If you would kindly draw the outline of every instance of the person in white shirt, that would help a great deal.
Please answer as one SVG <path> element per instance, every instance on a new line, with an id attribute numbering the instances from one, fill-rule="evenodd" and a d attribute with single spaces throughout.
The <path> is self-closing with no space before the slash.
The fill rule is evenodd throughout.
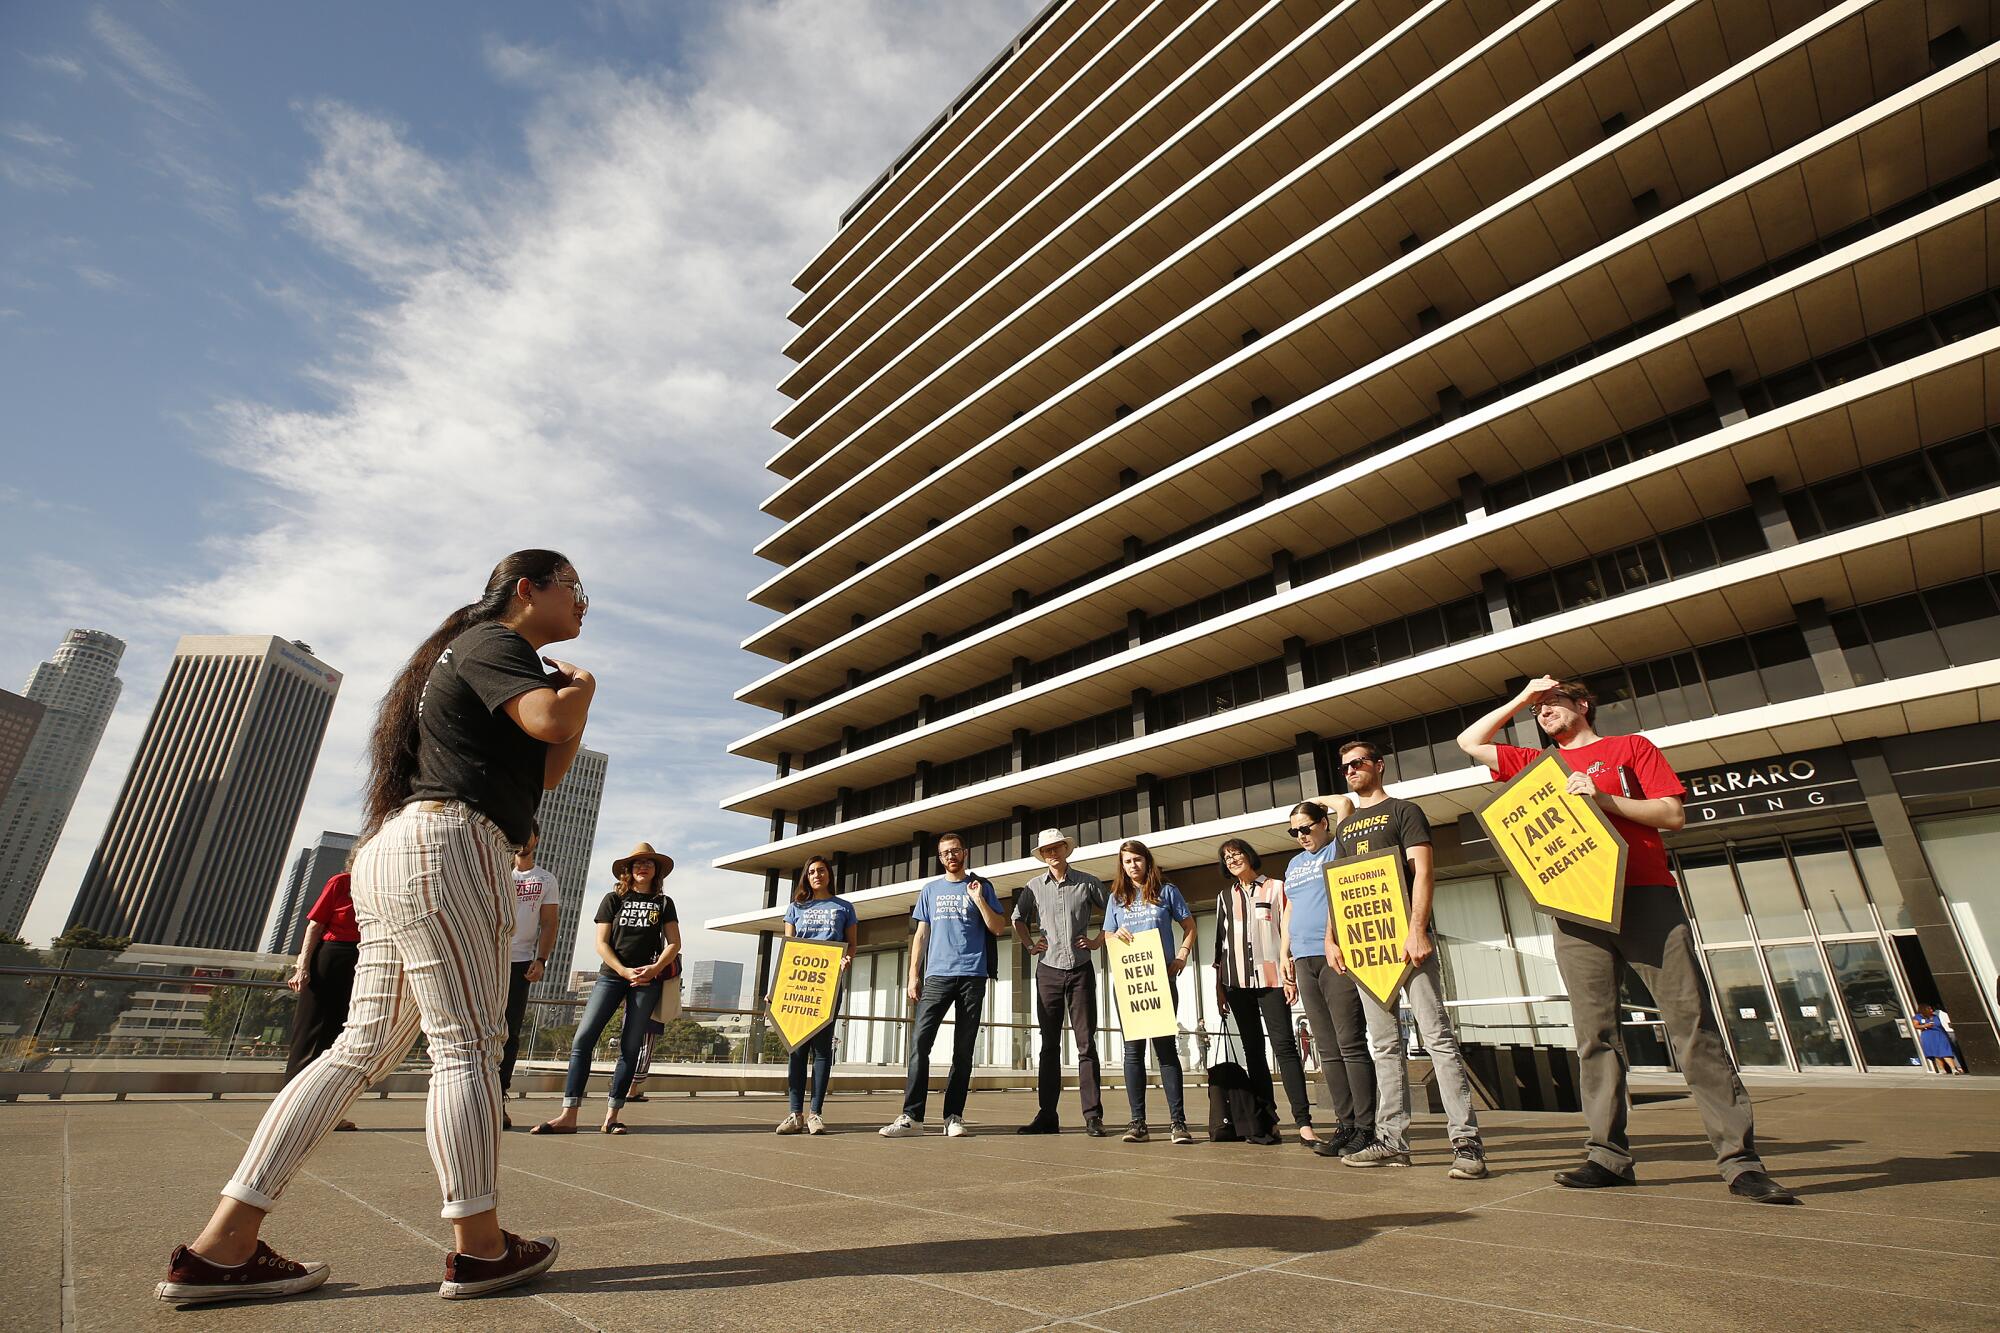
<path id="1" fill-rule="evenodd" d="M 559 930 L 560 888 L 556 877 L 534 863 L 539 841 L 539 825 L 537 821 L 526 844 L 516 853 L 513 874 L 515 913 L 510 959 L 511 971 L 506 1011 L 507 1035 L 499 1070 L 503 1102 L 503 1129 L 513 1128 L 504 1106 L 510 1084 L 531 986 L 542 979 Z"/>

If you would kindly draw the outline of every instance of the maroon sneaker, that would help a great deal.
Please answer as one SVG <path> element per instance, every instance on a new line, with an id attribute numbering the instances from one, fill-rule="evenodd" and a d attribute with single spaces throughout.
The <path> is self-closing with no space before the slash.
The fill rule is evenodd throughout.
<path id="1" fill-rule="evenodd" d="M 503 1230 L 504 1255 L 491 1260 L 454 1252 L 447 1253 L 445 1280 L 438 1289 L 440 1296 L 447 1299 L 461 1299 L 482 1296 L 532 1280 L 547 1270 L 557 1257 L 558 1243 L 552 1236 L 528 1240 Z"/>
<path id="2" fill-rule="evenodd" d="M 282 1257 L 260 1240 L 252 1258 L 236 1266 L 217 1265 L 195 1254 L 185 1245 L 177 1246 L 172 1253 L 167 1279 L 156 1286 L 156 1295 L 163 1301 L 185 1304 L 219 1300 L 260 1299 L 296 1295 L 320 1286 L 331 1272 L 326 1262 L 297 1263 Z"/>

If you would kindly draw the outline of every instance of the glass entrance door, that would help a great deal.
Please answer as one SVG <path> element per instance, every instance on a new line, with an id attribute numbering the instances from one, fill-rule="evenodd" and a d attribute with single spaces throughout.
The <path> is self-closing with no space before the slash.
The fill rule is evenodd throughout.
<path id="1" fill-rule="evenodd" d="M 1852 1067 L 1853 1061 L 1841 1013 L 1814 944 L 1773 945 L 1765 949 L 1780 1011 L 1796 1057 L 1802 1067 Z"/>
<path id="2" fill-rule="evenodd" d="M 1878 939 L 1827 941 L 1824 946 L 1837 988 L 1845 1004 L 1854 1040 L 1865 1063 L 1876 1069 L 1890 1070 L 1922 1064 L 1906 1021 L 1889 959 Z"/>
<path id="3" fill-rule="evenodd" d="M 1705 956 L 1721 1002 L 1723 1024 L 1741 1066 L 1786 1068 L 1788 1062 L 1774 1009 L 1754 954 L 1749 948 L 1711 949 Z"/>

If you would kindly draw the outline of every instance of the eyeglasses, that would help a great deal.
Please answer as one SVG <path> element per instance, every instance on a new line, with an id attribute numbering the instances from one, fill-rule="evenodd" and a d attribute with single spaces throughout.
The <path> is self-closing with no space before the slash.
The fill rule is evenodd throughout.
<path id="1" fill-rule="evenodd" d="M 1360 768 L 1364 768 L 1378 761 L 1370 756 L 1343 761 L 1341 767 L 1344 772 Z"/>
<path id="2" fill-rule="evenodd" d="M 567 587 L 571 590 L 575 606 L 580 609 L 587 608 L 590 603 L 590 598 L 579 581 L 571 580 L 564 580 L 551 578 L 551 582 L 559 586 Z"/>
<path id="3" fill-rule="evenodd" d="M 1289 826 L 1287 832 L 1294 837 L 1303 837 L 1315 827 L 1321 821 L 1315 821 L 1303 826 Z"/>

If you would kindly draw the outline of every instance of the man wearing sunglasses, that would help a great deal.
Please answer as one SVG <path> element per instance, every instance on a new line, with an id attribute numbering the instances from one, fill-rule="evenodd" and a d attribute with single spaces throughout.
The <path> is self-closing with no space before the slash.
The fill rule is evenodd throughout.
<path id="1" fill-rule="evenodd" d="M 1292 809 L 1286 829 L 1301 847 L 1286 869 L 1286 894 L 1291 903 L 1290 958 L 1286 964 L 1286 980 L 1296 984 L 1320 1059 L 1320 1070 L 1337 1120 L 1334 1136 L 1311 1143 L 1313 1152 L 1334 1158 L 1372 1144 L 1376 1112 L 1376 1081 L 1358 989 L 1352 979 L 1328 962 L 1326 946 L 1329 907 L 1324 865 L 1337 856 L 1332 841 L 1332 823 L 1347 817 L 1353 810 L 1352 801 L 1340 796 L 1330 802 L 1304 801 Z"/>
<path id="2" fill-rule="evenodd" d="M 1584 1163 L 1555 1174 L 1556 1183 L 1569 1188 L 1619 1187 L 1634 1183 L 1625 1052 L 1618 1028 L 1620 980 L 1625 966 L 1635 970 L 1658 1001 L 1671 1040 L 1731 1193 L 1761 1204 L 1795 1204 L 1798 1198 L 1767 1175 L 1755 1146 L 1752 1106 L 1723 1041 L 1695 955 L 1688 921 L 1664 847 L 1662 832 L 1684 827 L 1683 785 L 1656 746 L 1641 735 L 1600 737 L 1594 730 L 1596 699 L 1585 684 L 1545 676 L 1529 682 L 1518 695 L 1467 727 L 1457 738 L 1459 748 L 1503 782 L 1531 766 L 1539 752 L 1493 741 L 1516 712 L 1529 707 L 1540 730 L 1558 747 L 1570 772 L 1568 792 L 1594 800 L 1628 845 L 1626 889 L 1620 930 L 1616 933 L 1562 919 L 1555 920 L 1555 958 L 1570 1001 L 1578 1046 L 1582 1103 L 1589 1134 Z"/>
<path id="3" fill-rule="evenodd" d="M 1433 938 L 1431 917 L 1434 883 L 1433 837 L 1426 815 L 1415 803 L 1388 795 L 1383 785 L 1384 755 L 1375 743 L 1356 739 L 1341 746 L 1340 759 L 1354 810 L 1334 828 L 1335 855 L 1342 858 L 1397 848 L 1403 856 L 1409 896 L 1404 960 L 1414 968 L 1403 989 L 1434 1071 L 1445 1110 L 1454 1153 L 1448 1175 L 1453 1179 L 1484 1179 L 1489 1173 L 1472 1103 L 1472 1087 L 1444 1001 L 1441 972 Z M 1344 1156 L 1343 1163 L 1351 1167 L 1410 1166 L 1406 1134 L 1411 1116 L 1406 1051 L 1398 1011 L 1383 1004 L 1364 988 L 1357 987 L 1367 1026 L 1376 1079 L 1378 1104 L 1374 1143 Z M 1337 969 L 1346 969 L 1330 926 L 1326 954 Z"/>

